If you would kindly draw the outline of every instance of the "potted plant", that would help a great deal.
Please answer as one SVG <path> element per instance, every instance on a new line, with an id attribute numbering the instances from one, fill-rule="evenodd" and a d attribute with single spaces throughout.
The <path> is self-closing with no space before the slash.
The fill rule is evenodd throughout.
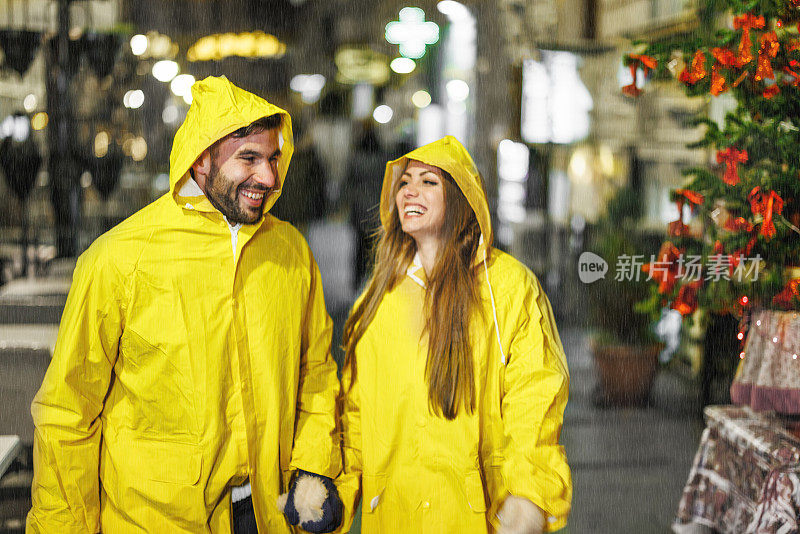
<path id="1" fill-rule="evenodd" d="M 590 242 L 592 251 L 604 258 L 609 265 L 609 271 L 605 277 L 591 284 L 588 288 L 590 322 L 592 329 L 591 345 L 598 374 L 597 403 L 621 406 L 641 405 L 647 401 L 658 367 L 658 354 L 663 349 L 652 330 L 650 316 L 635 311 L 635 304 L 648 296 L 647 276 L 639 266 L 650 259 L 646 254 L 649 238 L 640 229 L 641 200 L 632 188 L 626 187 L 619 190 L 607 205 L 607 212 L 599 219 Z M 629 264 L 629 268 L 617 270 L 616 266 Z"/>

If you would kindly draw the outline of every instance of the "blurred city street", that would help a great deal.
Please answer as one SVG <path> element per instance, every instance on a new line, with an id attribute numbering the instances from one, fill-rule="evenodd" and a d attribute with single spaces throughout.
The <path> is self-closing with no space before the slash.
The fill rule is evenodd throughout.
<path id="1" fill-rule="evenodd" d="M 151 382 L 199 393 L 197 376 L 214 367 L 206 388 L 228 388 L 209 412 L 220 421 L 180 429 L 192 417 L 176 416 L 175 428 L 159 427 L 167 418 L 117 416 L 133 434 L 139 417 L 155 423 L 140 434 L 122 442 L 126 448 L 139 438 L 171 444 L 164 449 L 208 476 L 221 470 L 213 517 L 199 513 L 199 522 L 226 521 L 228 493 L 241 483 L 244 504 L 255 451 L 274 450 L 252 443 L 218 457 L 216 447 L 200 447 L 201 433 L 219 427 L 221 451 L 266 434 L 251 430 L 263 406 L 245 410 L 246 377 L 274 380 L 278 370 L 247 374 L 251 362 L 285 362 L 268 356 L 306 342 L 307 317 L 283 323 L 272 317 L 308 297 L 288 266 L 294 259 L 310 269 L 299 235 L 306 238 L 323 277 L 324 300 L 333 322 L 332 355 L 340 367 L 343 359 L 342 328 L 369 274 L 384 174 L 400 199 L 400 156 L 439 141 L 463 149 L 461 165 L 471 181 L 467 202 L 449 204 L 447 195 L 463 185 L 441 164 L 425 166 L 453 190 L 434 197 L 444 211 L 469 207 L 464 230 L 449 242 L 478 251 L 491 234 L 492 246 L 513 256 L 537 276 L 551 302 L 572 378 L 561 436 L 575 484 L 566 534 L 655 534 L 692 530 L 734 518 L 743 525 L 763 501 L 767 478 L 776 469 L 800 461 L 800 445 L 782 429 L 782 421 L 736 412 L 756 449 L 771 438 L 782 445 L 759 464 L 761 471 L 737 478 L 741 472 L 740 427 L 720 416 L 719 426 L 733 425 L 719 488 L 691 471 L 699 459 L 722 465 L 720 458 L 696 453 L 708 435 L 704 407 L 729 404 L 734 372 L 749 363 L 749 377 L 763 378 L 790 420 L 800 412 L 800 330 L 798 0 L 744 5 L 730 0 L 0 0 L 0 534 L 20 534 L 31 509 L 34 427 L 30 408 L 57 347 L 58 330 L 78 257 L 114 227 L 105 267 L 115 280 L 77 315 L 73 331 L 105 320 L 106 303 L 123 335 L 72 340 L 80 346 L 47 376 L 54 396 L 69 390 L 70 402 L 100 407 L 86 422 L 83 411 L 43 406 L 57 432 L 91 433 L 108 408 L 124 410 L 141 399 L 118 377 L 150 356 L 162 365 L 129 371 L 145 393 L 156 391 Z M 153 330 L 154 341 L 131 327 L 116 278 L 152 291 L 140 320 Z M 242 312 L 235 292 L 258 277 L 263 283 L 285 283 L 270 302 Z M 267 253 L 283 252 L 278 246 L 252 250 L 250 239 L 283 239 L 299 252 L 289 260 L 262 261 Z M 280 458 L 269 458 L 273 488 L 292 486 L 284 441 Z M 230 267 L 222 253 L 234 252 L 233 295 L 221 290 L 223 278 L 186 282 L 187 274 L 209 277 Z M 231 140 L 259 138 L 258 149 L 231 152 L 218 168 L 219 146 Z M 412 232 L 395 223 L 397 257 L 410 261 Z M 191 402 L 140 401 L 158 413 L 174 408 L 201 413 Z M 262 507 L 257 520 L 285 528 L 280 509 Z M 409 216 L 423 222 L 429 206 L 408 204 L 391 223 Z M 265 328 L 264 343 L 243 343 L 243 330 Z M 433 259 L 440 262 L 444 215 L 437 221 Z M 304 426 L 288 416 L 296 400 L 286 401 L 281 429 Z M 463 375 L 457 369 L 438 385 L 457 391 Z M 763 384 L 738 383 L 741 405 Z M 129 250 L 112 241 L 137 224 Z M 134 215 L 165 207 L 161 224 Z M 194 285 L 219 289 L 219 299 L 202 299 Z M 502 502 L 482 477 L 485 505 Z M 139 263 L 146 248 L 150 254 L 153 281 Z M 165 232 L 164 248 L 152 253 L 150 238 Z M 261 219 L 263 209 L 300 232 Z M 468 276 L 455 276 L 461 296 L 471 288 Z M 745 279 L 731 277 L 746 264 L 757 270 Z M 76 444 L 64 438 L 53 457 Z M 187 335 L 177 342 L 165 333 L 180 330 Z M 310 411 L 330 419 L 333 409 Z M 764 369 L 753 361 L 766 353 Z"/>

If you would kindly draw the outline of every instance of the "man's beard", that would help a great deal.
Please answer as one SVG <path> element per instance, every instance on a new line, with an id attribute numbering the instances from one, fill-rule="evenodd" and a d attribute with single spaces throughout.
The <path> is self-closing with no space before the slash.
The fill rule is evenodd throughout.
<path id="1" fill-rule="evenodd" d="M 212 160 L 210 171 L 206 179 L 206 195 L 212 205 L 220 211 L 230 224 L 252 224 L 257 222 L 262 216 L 264 204 L 267 200 L 269 189 L 256 185 L 247 187 L 253 191 L 263 191 L 265 194 L 261 204 L 258 208 L 248 209 L 240 207 L 238 189 L 245 183 L 235 184 L 220 171 Z"/>

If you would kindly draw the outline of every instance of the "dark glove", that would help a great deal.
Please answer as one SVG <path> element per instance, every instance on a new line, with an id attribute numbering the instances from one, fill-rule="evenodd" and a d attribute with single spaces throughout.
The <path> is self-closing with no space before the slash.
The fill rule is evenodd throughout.
<path id="1" fill-rule="evenodd" d="M 302 529 L 312 533 L 325 533 L 332 532 L 342 524 L 343 506 L 336 487 L 331 478 L 300 470 L 298 470 L 290 486 L 283 510 L 289 524 L 294 525 L 299 525 Z"/>

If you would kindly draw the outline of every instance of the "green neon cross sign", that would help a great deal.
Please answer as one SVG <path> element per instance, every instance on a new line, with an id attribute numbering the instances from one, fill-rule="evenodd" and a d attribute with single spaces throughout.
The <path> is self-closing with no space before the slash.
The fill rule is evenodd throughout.
<path id="1" fill-rule="evenodd" d="M 426 46 L 436 43 L 439 38 L 439 27 L 435 22 L 425 21 L 425 14 L 422 9 L 415 7 L 405 7 L 399 11 L 399 20 L 387 23 L 385 27 L 385 38 L 389 43 L 399 45 L 399 51 L 402 56 L 414 59 L 420 58 L 425 54 Z"/>

